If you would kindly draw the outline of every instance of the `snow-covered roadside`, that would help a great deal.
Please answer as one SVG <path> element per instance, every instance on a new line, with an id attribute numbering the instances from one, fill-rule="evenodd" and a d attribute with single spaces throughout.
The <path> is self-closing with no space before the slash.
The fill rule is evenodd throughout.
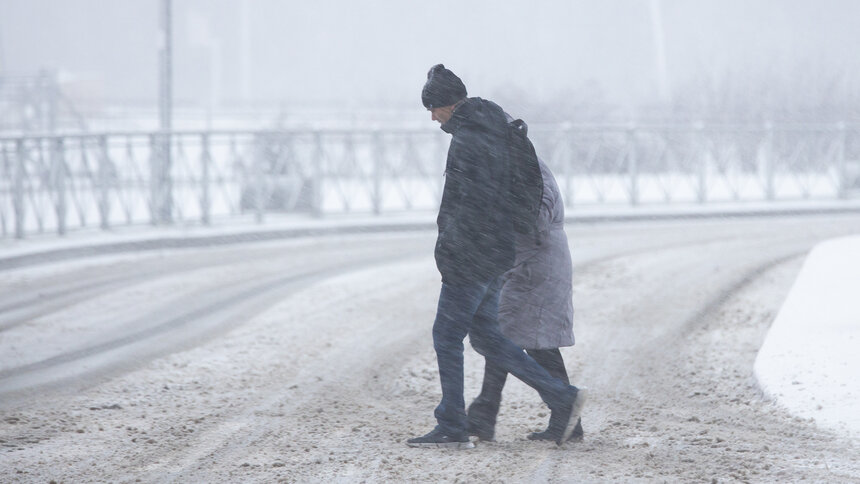
<path id="1" fill-rule="evenodd" d="M 0 269 L 8 269 L 41 263 L 118 253 L 123 253 L 159 249 L 214 246 L 308 236 L 384 232 L 435 228 L 435 213 L 425 212 L 408 212 L 375 216 L 328 216 L 324 218 L 312 218 L 301 215 L 267 216 L 265 224 L 258 224 L 251 218 L 234 219 L 213 226 L 181 225 L 160 227 L 146 226 L 125 226 L 106 231 L 91 229 L 74 231 L 62 237 L 52 233 L 27 237 L 23 239 L 0 239 Z"/>
<path id="2" fill-rule="evenodd" d="M 158 227 L 147 225 L 118 226 L 106 231 L 95 228 L 74 230 L 61 237 L 52 232 L 36 235 L 29 235 L 24 239 L 0 238 L 0 270 L 29 266 L 34 264 L 116 253 L 186 247 L 199 247 L 317 235 L 349 234 L 372 232 L 387 232 L 421 229 L 435 229 L 435 211 L 414 210 L 376 215 L 367 214 L 327 215 L 318 219 L 299 214 L 266 214 L 265 224 L 258 224 L 253 216 L 237 217 L 216 221 L 213 226 L 181 225 Z M 860 200 L 808 201 L 696 203 L 625 205 L 581 205 L 568 209 L 566 220 L 569 224 L 640 220 L 713 219 L 729 218 L 860 213 Z"/>
<path id="3" fill-rule="evenodd" d="M 773 323 L 756 359 L 755 374 L 763 390 L 794 414 L 806 418 L 813 418 L 818 424 L 846 433 L 853 438 L 860 438 L 860 350 L 860 236 L 852 236 L 823 241 L 810 252 L 787 298 Z"/>

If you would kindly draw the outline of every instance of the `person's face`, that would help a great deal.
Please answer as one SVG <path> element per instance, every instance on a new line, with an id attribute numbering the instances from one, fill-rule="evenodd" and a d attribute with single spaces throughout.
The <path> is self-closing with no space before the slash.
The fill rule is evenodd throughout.
<path id="1" fill-rule="evenodd" d="M 441 124 L 445 124 L 452 117 L 454 109 L 454 105 L 450 105 L 452 106 L 447 106 L 435 108 L 430 108 L 429 110 L 431 113 L 431 118 L 433 121 L 437 121 Z"/>

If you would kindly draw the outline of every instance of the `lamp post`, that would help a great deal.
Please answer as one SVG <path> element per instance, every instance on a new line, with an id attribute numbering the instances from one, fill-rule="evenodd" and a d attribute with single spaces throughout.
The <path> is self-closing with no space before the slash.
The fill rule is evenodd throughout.
<path id="1" fill-rule="evenodd" d="M 653 35 L 655 60 L 657 75 L 658 92 L 661 102 L 666 103 L 670 101 L 671 97 L 671 89 L 666 56 L 663 20 L 661 0 L 651 0 L 650 5 L 651 30 Z"/>
<path id="2" fill-rule="evenodd" d="M 171 139 L 172 123 L 172 13 L 171 0 L 161 0 L 161 7 L 159 46 L 159 125 L 160 129 L 159 144 L 159 156 L 153 156 L 152 182 L 153 211 L 155 211 L 153 219 L 157 224 L 170 224 L 172 219 Z"/>

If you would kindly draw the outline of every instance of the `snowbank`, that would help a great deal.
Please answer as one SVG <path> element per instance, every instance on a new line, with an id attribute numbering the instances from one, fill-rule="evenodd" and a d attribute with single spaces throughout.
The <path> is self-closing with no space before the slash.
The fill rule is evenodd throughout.
<path id="1" fill-rule="evenodd" d="M 756 359 L 755 374 L 763 390 L 794 414 L 804 418 L 814 418 L 819 425 L 844 432 L 855 438 L 860 437 L 860 327 L 860 235 L 829 240 L 818 245 L 810 252 L 788 296 L 774 322 Z"/>

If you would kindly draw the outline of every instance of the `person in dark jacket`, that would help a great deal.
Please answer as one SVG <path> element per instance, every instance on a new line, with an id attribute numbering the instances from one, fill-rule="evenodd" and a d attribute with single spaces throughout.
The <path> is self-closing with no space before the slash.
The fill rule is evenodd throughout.
<path id="1" fill-rule="evenodd" d="M 422 102 L 444 131 L 452 135 L 445 171 L 445 183 L 437 221 L 438 235 L 435 250 L 436 265 L 442 277 L 442 285 L 432 334 L 439 370 L 442 398 L 434 413 L 438 425 L 426 435 L 407 440 L 407 444 L 416 447 L 471 448 L 464 399 L 463 339 L 469 334 L 471 345 L 489 361 L 535 388 L 551 410 L 549 427 L 560 437 L 556 441 L 560 446 L 572 432 L 584 402 L 585 392 L 554 377 L 501 333 L 497 319 L 501 276 L 513 266 L 515 255 L 509 191 L 510 165 L 507 147 L 507 117 L 497 104 L 478 98 L 468 98 L 465 86 L 455 74 L 440 64 L 430 69 L 422 93 Z"/>
<path id="2" fill-rule="evenodd" d="M 515 233 L 515 264 L 504 276 L 500 297 L 498 318 L 501 332 L 513 342 L 522 348 L 553 376 L 569 383 L 569 379 L 559 347 L 574 345 L 572 289 L 572 263 L 567 239 L 564 229 L 564 206 L 558 186 L 549 168 L 539 159 L 543 188 L 535 233 Z M 490 360 L 486 360 L 482 391 L 468 407 L 469 433 L 487 441 L 494 441 L 495 425 L 507 372 Z M 549 429 L 528 435 L 531 440 L 555 440 L 559 437 Z M 569 440 L 581 440 L 583 436 L 582 423 L 578 422 Z"/>

